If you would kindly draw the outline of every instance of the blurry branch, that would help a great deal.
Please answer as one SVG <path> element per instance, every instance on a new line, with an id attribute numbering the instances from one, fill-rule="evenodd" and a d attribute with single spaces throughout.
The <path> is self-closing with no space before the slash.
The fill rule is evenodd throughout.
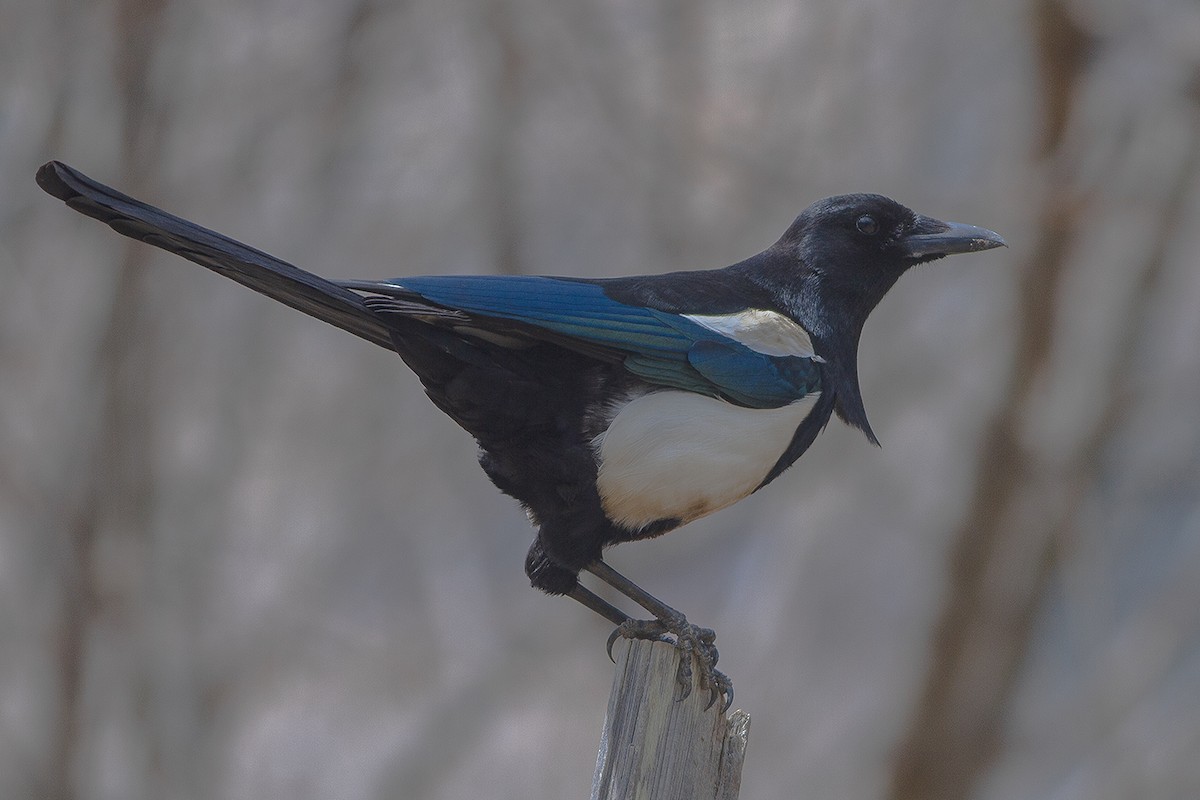
<path id="1" fill-rule="evenodd" d="M 343 202 L 333 191 L 339 185 L 338 176 L 352 153 L 353 143 L 347 139 L 361 123 L 355 116 L 361 103 L 364 73 L 359 52 L 361 42 L 373 25 L 377 24 L 379 11 L 375 0 L 355 0 L 346 5 L 336 41 L 337 47 L 333 79 L 324 100 L 324 112 L 318 116 L 322 130 L 317 139 L 324 151 L 317 160 L 319 172 L 316 184 L 324 189 L 323 202 L 313 204 L 313 212 L 321 216 L 312 226 L 314 230 L 322 230 L 321 221 L 331 212 L 327 204 Z"/>
<path id="2" fill-rule="evenodd" d="M 482 200 L 488 238 L 488 249 L 491 253 L 495 272 L 501 274 L 517 274 L 522 272 L 519 246 L 522 234 L 521 208 L 525 199 L 520 177 L 525 171 L 521 162 L 521 132 L 527 105 L 525 101 L 525 59 L 516 29 L 516 13 L 507 1 L 495 0 L 483 6 L 483 46 L 479 49 L 486 55 L 481 64 L 484 101 L 478 138 L 480 144 L 478 193 Z"/>
<path id="3" fill-rule="evenodd" d="M 657 64 L 660 74 L 659 97 L 663 99 L 658 108 L 661 119 L 653 122 L 652 168 L 656 174 L 646 183 L 650 193 L 648 208 L 651 219 L 650 230 L 656 250 L 651 256 L 657 270 L 693 268 L 699 259 L 694 244 L 698 238 L 687 220 L 694 219 L 691 199 L 702 179 L 704 118 L 706 49 L 705 26 L 707 14 L 705 3 L 694 0 L 670 0 L 660 5 L 657 29 Z"/>
<path id="4" fill-rule="evenodd" d="M 129 246 L 115 280 L 109 317 L 102 332 L 94 366 L 98 390 L 94 396 L 81 399 L 81 414 L 95 414 L 97 424 L 80 503 L 63 514 L 67 545 L 67 561 L 62 574 L 63 589 L 62 622 L 58 637 L 59 701 L 55 743 L 48 776 L 47 798 L 67 800 L 78 795 L 73 770 L 87 732 L 83 727 L 88 654 L 86 650 L 90 627 L 107 603 L 123 600 L 122 587 L 115 585 L 98 556 L 100 535 L 111 532 L 136 538 L 144 536 L 152 492 L 145 366 L 138 343 L 149 340 L 142 296 L 142 256 Z M 159 129 L 149 120 L 147 97 L 148 66 L 157 32 L 164 0 L 123 0 L 116 5 L 118 41 L 115 69 L 122 106 L 122 151 L 124 184 L 136 188 L 141 182 L 137 165 L 144 162 Z"/>
<path id="5" fill-rule="evenodd" d="M 1035 0 L 1032 10 L 1034 50 L 1041 86 L 1042 116 L 1043 124 L 1038 151 L 1040 157 L 1050 157 L 1062 146 L 1065 133 L 1075 105 L 1079 80 L 1086 64 L 1086 58 L 1094 45 L 1093 38 L 1071 18 L 1064 0 Z"/>
<path id="6" fill-rule="evenodd" d="M 1059 0 L 1038 0 L 1034 15 L 1042 74 L 1044 129 L 1041 153 L 1050 180 L 1037 217 L 1043 224 L 1021 276 L 1017 341 L 1006 398 L 990 425 L 980 453 L 973 499 L 954 540 L 944 606 L 932 647 L 931 663 L 917 708 L 898 750 L 889 796 L 897 800 L 968 798 L 1001 748 L 1003 715 L 1029 647 L 1030 630 L 1062 549 L 1074 529 L 1081 504 L 1099 479 L 1105 450 L 1128 411 L 1129 382 L 1142 332 L 1151 324 L 1153 295 L 1200 164 L 1200 116 L 1194 107 L 1191 146 L 1164 198 L 1156 229 L 1124 312 L 1113 321 L 1124 332 L 1109 359 L 1107 373 L 1090 394 L 1105 399 L 1100 412 L 1057 468 L 1049 468 L 1021 441 L 1025 423 L 1036 415 L 1033 387 L 1047 367 L 1053 347 L 1062 280 L 1073 240 L 1080 231 L 1086 200 L 1062 171 L 1070 159 L 1063 141 L 1078 90 L 1088 37 L 1073 24 Z"/>

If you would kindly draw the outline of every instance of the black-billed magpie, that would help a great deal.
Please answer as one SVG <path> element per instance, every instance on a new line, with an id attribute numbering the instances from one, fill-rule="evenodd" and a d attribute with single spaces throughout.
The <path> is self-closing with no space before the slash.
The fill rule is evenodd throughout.
<path id="1" fill-rule="evenodd" d="M 879 194 L 850 194 L 823 199 L 806 208 L 777 242 L 761 253 L 723 269 L 604 279 L 520 276 L 435 276 L 376 281 L 329 281 L 115 191 L 56 161 L 40 167 L 36 178 L 43 190 L 121 233 L 183 256 L 290 306 L 396 352 L 418 376 L 432 401 L 479 442 L 481 465 L 495 486 L 523 504 L 538 531 L 524 564 L 533 587 L 577 600 L 619 626 L 612 636 L 666 638 L 698 657 L 701 685 L 731 701 L 732 685 L 716 668 L 715 634 L 695 625 L 612 569 L 600 558 L 606 546 L 657 536 L 741 500 L 774 480 L 808 448 L 833 413 L 877 443 L 864 409 L 857 371 L 857 349 L 865 319 L 903 272 L 919 262 L 1005 245 L 992 230 L 925 217 Z M 633 620 L 578 582 L 585 569 L 652 613 L 654 620 Z M 680 678 L 682 698 L 691 690 L 691 660 L 684 652 Z"/>

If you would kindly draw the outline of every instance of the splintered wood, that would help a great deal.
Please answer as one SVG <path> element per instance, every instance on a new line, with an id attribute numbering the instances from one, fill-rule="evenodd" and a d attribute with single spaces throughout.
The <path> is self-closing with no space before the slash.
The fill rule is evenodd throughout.
<path id="1" fill-rule="evenodd" d="M 621 640 L 614 644 L 617 664 L 601 740 L 591 799 L 600 800 L 734 800 L 738 796 L 750 720 L 747 713 L 736 709 L 727 717 L 721 710 L 721 698 L 706 711 L 710 693 L 696 687 L 686 699 L 677 702 L 678 687 L 676 681 L 680 652 L 671 645 L 660 642 Z"/>

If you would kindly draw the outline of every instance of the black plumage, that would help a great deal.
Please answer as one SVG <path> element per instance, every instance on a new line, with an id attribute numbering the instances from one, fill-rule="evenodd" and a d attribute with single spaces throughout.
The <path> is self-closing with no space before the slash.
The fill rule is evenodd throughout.
<path id="1" fill-rule="evenodd" d="M 497 488 L 522 502 L 538 530 L 525 566 L 534 587 L 570 596 L 620 625 L 618 632 L 631 636 L 670 635 L 699 658 L 703 685 L 731 696 L 729 681 L 715 671 L 714 637 L 613 571 L 600 557 L 609 545 L 659 535 L 738 500 L 774 480 L 806 450 L 834 413 L 875 442 L 859 386 L 856 351 L 867 316 L 904 271 L 920 262 L 1004 244 L 992 231 L 924 217 L 880 195 L 843 195 L 814 203 L 765 251 L 724 269 L 623 278 L 432 277 L 334 283 L 124 195 L 56 161 L 38 170 L 38 185 L 76 210 L 105 222 L 118 232 L 173 252 L 398 354 L 419 378 L 432 402 L 478 440 L 481 465 Z M 636 622 L 579 584 L 582 570 L 590 571 L 650 611 L 656 620 Z"/>

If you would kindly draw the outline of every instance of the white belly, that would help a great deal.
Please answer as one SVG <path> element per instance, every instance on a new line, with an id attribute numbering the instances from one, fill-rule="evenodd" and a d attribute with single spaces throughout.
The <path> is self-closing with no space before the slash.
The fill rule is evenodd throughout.
<path id="1" fill-rule="evenodd" d="M 685 523 L 728 506 L 753 492 L 785 451 L 798 425 L 810 411 L 817 394 L 778 409 L 749 409 L 689 392 L 669 390 L 642 395 L 620 408 L 608 429 L 594 443 L 599 458 L 598 487 L 605 513 L 612 521 L 634 530 L 660 519 L 676 518 Z"/>

